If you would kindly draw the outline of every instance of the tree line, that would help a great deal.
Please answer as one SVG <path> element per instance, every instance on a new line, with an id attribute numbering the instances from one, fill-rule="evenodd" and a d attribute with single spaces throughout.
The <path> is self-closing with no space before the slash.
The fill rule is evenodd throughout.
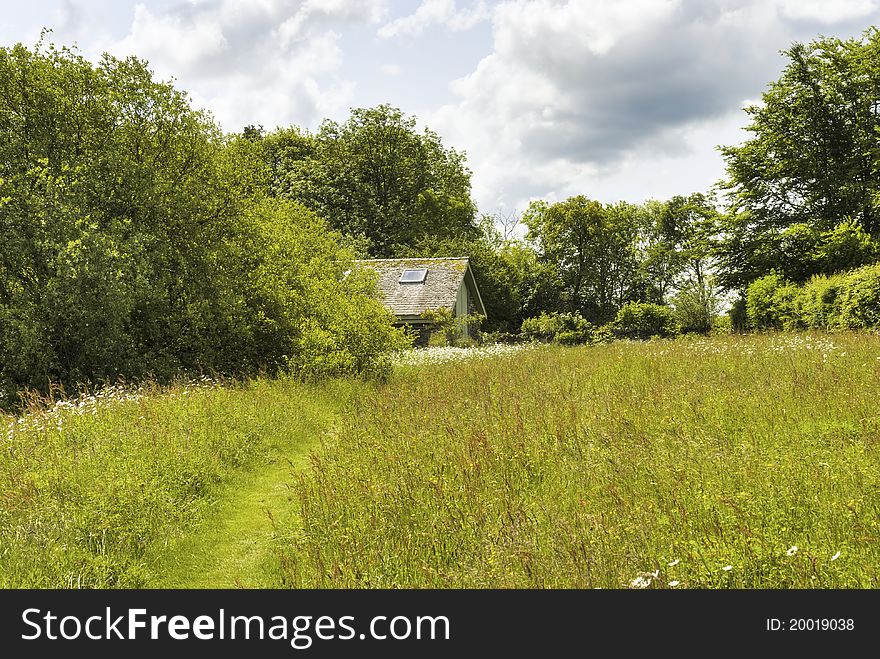
<path id="1" fill-rule="evenodd" d="M 238 134 L 223 134 L 209 116 L 193 109 L 186 94 L 154 78 L 145 61 L 107 57 L 93 65 L 69 49 L 51 46 L 0 48 L 0 397 L 8 402 L 18 389 L 126 377 L 167 377 L 200 369 L 233 374 L 262 371 L 333 373 L 387 370 L 387 353 L 404 344 L 364 275 L 344 276 L 355 257 L 469 256 L 489 315 L 484 330 L 517 334 L 526 319 L 565 315 L 566 323 L 604 325 L 647 304 L 673 312 L 680 329 L 708 332 L 728 299 L 736 328 L 757 327 L 746 309 L 749 289 L 772 276 L 785 284 L 798 285 L 880 261 L 880 190 L 878 186 L 880 99 L 880 36 L 873 28 L 858 39 L 823 38 L 785 50 L 787 65 L 756 105 L 747 108 L 749 140 L 721 149 L 728 175 L 714 189 L 640 203 L 605 203 L 580 195 L 556 202 L 534 201 L 516 218 L 480 214 L 471 197 L 471 175 L 464 154 L 446 146 L 434 131 L 418 128 L 416 118 L 388 105 L 353 110 L 345 122 L 324 121 L 318 129 L 248 127 Z M 520 220 L 523 236 L 510 229 Z"/>

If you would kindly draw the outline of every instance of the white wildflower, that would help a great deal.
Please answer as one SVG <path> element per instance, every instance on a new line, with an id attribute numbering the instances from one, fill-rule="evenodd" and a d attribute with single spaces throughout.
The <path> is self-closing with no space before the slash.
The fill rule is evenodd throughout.
<path id="1" fill-rule="evenodd" d="M 669 568 L 670 567 L 673 567 L 679 564 L 680 563 L 680 559 L 676 559 L 668 563 Z"/>
<path id="2" fill-rule="evenodd" d="M 634 578 L 629 584 L 631 588 L 642 589 L 648 588 L 652 584 L 652 579 L 650 574 L 641 574 Z"/>
<path id="3" fill-rule="evenodd" d="M 723 571 L 727 572 L 733 569 L 733 566 L 731 565 L 727 565 L 722 568 Z"/>
<path id="4" fill-rule="evenodd" d="M 492 358 L 511 355 L 536 348 L 538 344 L 492 344 L 477 347 L 467 348 L 444 346 L 412 349 L 397 353 L 394 357 L 394 362 L 401 366 L 419 366 L 432 365 L 476 359 Z"/>
<path id="5" fill-rule="evenodd" d="M 672 581 L 671 581 L 667 584 L 671 587 L 675 587 L 679 585 L 681 581 L 675 580 Z"/>
<path id="6" fill-rule="evenodd" d="M 796 554 L 799 549 L 796 545 L 792 545 L 786 552 L 788 556 L 792 556 Z"/>

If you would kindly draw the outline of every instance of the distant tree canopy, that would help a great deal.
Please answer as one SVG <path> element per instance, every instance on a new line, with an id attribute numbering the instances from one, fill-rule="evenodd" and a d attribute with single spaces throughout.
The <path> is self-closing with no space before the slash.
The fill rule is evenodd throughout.
<path id="1" fill-rule="evenodd" d="M 827 274 L 869 263 L 878 257 L 876 241 L 880 235 L 880 151 L 877 146 L 880 123 L 880 33 L 873 28 L 860 39 L 822 38 L 805 45 L 797 43 L 785 52 L 789 62 L 779 79 L 762 95 L 762 103 L 745 109 L 752 119 L 748 129 L 754 136 L 743 144 L 721 149 L 727 163 L 731 213 L 721 227 L 719 279 L 725 287 L 742 291 L 752 281 L 774 270 L 794 281 L 805 281 L 814 274 Z"/>
<path id="2" fill-rule="evenodd" d="M 10 402 L 22 387 L 45 389 L 50 381 L 68 385 L 118 377 L 169 376 L 202 368 L 227 373 L 284 368 L 298 370 L 369 370 L 396 342 L 385 309 L 369 295 L 369 283 L 340 277 L 351 255 L 316 215 L 294 202 L 267 199 L 262 189 L 262 170 L 252 151 L 227 141 L 207 115 L 193 110 L 185 94 L 154 80 L 144 61 L 106 57 L 96 66 L 69 50 L 38 46 L 34 51 L 21 46 L 0 49 L 0 405 Z"/>
<path id="3" fill-rule="evenodd" d="M 652 201 L 639 205 L 626 203 L 606 204 L 578 196 L 553 204 L 540 201 L 532 203 L 522 218 L 528 227 L 527 238 L 536 250 L 536 264 L 530 266 L 531 273 L 540 272 L 535 266 L 539 264 L 544 271 L 540 277 L 522 277 L 541 286 L 540 296 L 521 293 L 522 300 L 539 298 L 547 302 L 541 309 L 530 308 L 530 317 L 541 311 L 577 312 L 592 323 L 603 324 L 614 320 L 622 306 L 629 302 L 665 303 L 683 300 L 682 295 L 689 292 L 688 301 L 693 308 L 696 299 L 707 317 L 714 308 L 716 294 L 712 277 L 712 237 L 717 219 L 714 201 L 698 192 L 687 197 L 677 196 L 666 202 Z M 529 263 L 519 255 L 519 263 Z"/>
<path id="4" fill-rule="evenodd" d="M 643 281 L 639 274 L 639 239 L 644 229 L 644 217 L 639 207 L 624 203 L 605 205 L 582 196 L 577 196 L 551 205 L 541 201 L 532 203 L 522 219 L 528 227 L 528 239 L 535 243 L 544 260 L 552 265 L 557 271 L 561 303 L 566 311 L 577 311 L 593 323 L 601 324 L 613 320 L 619 307 L 627 301 L 644 297 Z"/>
<path id="5" fill-rule="evenodd" d="M 470 196 L 470 173 L 460 152 L 444 147 L 438 135 L 429 129 L 417 132 L 415 119 L 388 105 L 353 110 L 349 119 L 342 124 L 326 120 L 314 135 L 292 128 L 282 129 L 261 137 L 264 157 L 269 167 L 269 187 L 273 194 L 300 202 L 328 220 L 334 228 L 362 241 L 364 247 L 373 257 L 392 257 L 428 237 L 442 240 L 478 235 L 474 222 L 476 210 Z"/>

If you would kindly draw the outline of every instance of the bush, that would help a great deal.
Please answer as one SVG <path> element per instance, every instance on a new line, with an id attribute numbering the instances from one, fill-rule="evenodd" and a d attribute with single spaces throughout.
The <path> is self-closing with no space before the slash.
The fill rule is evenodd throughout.
<path id="1" fill-rule="evenodd" d="M 591 343 L 597 345 L 610 343 L 615 339 L 615 335 L 613 331 L 613 324 L 607 324 L 602 326 L 601 326 L 594 329 L 591 335 Z"/>
<path id="2" fill-rule="evenodd" d="M 800 288 L 775 274 L 757 280 L 748 287 L 746 304 L 750 327 L 756 329 L 866 329 L 880 326 L 880 265 L 875 264 L 832 276 L 816 276 Z"/>
<path id="3" fill-rule="evenodd" d="M 666 306 L 652 303 L 630 302 L 621 307 L 617 314 L 614 324 L 616 331 L 623 336 L 630 338 L 646 339 L 654 336 L 665 337 L 675 336 L 681 330 L 675 320 L 673 310 Z"/>
<path id="4" fill-rule="evenodd" d="M 841 327 L 850 328 L 870 328 L 880 326 L 880 265 L 874 265 L 855 270 L 847 274 L 843 279 L 839 295 L 839 311 L 836 324 Z"/>
<path id="5" fill-rule="evenodd" d="M 567 345 L 591 343 L 594 330 L 594 326 L 577 312 L 567 313 L 548 313 L 544 312 L 538 316 L 525 319 L 522 324 L 521 333 L 525 338 L 548 343 L 557 343 Z"/>
<path id="6" fill-rule="evenodd" d="M 710 327 L 710 334 L 714 336 L 719 336 L 728 335 L 733 332 L 732 319 L 730 315 L 716 315 L 712 317 Z"/>
<path id="7" fill-rule="evenodd" d="M 719 304 L 718 297 L 711 283 L 706 282 L 701 284 L 695 283 L 687 286 L 679 291 L 672 301 L 675 319 L 682 331 L 686 333 L 690 332 L 706 334 L 712 329 L 712 320 L 718 310 Z"/>
<path id="8" fill-rule="evenodd" d="M 780 275 L 776 273 L 771 273 L 752 282 L 747 289 L 746 300 L 746 311 L 749 327 L 753 329 L 794 329 L 797 323 L 797 314 L 795 309 L 794 300 L 797 290 L 797 286 L 787 281 Z"/>
<path id="9" fill-rule="evenodd" d="M 464 347 L 481 342 L 482 338 L 480 328 L 486 317 L 482 314 L 474 313 L 456 317 L 449 308 L 441 308 L 437 309 L 428 309 L 422 314 L 422 318 L 429 322 L 432 328 L 428 345 L 437 346 L 449 346 Z M 463 336 L 467 330 L 467 337 Z"/>
<path id="10" fill-rule="evenodd" d="M 729 319 L 731 332 L 742 333 L 748 331 L 748 318 L 746 308 L 746 300 L 741 297 L 734 301 L 727 314 Z"/>
<path id="11" fill-rule="evenodd" d="M 840 276 L 826 277 L 818 276 L 813 278 L 799 290 L 794 301 L 795 310 L 799 320 L 798 324 L 803 327 L 816 329 L 833 327 L 837 324 L 840 313 L 840 288 L 844 278 Z"/>

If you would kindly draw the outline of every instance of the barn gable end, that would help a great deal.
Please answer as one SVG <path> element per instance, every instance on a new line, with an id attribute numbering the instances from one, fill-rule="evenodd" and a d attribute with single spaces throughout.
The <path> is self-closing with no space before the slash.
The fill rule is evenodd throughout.
<path id="1" fill-rule="evenodd" d="M 395 316 L 398 324 L 418 324 L 426 322 L 422 314 L 429 310 L 449 309 L 457 318 L 472 313 L 487 315 L 467 257 L 452 258 L 427 258 L 375 259 L 355 261 L 356 266 L 373 269 L 378 274 L 378 287 L 383 303 Z"/>

